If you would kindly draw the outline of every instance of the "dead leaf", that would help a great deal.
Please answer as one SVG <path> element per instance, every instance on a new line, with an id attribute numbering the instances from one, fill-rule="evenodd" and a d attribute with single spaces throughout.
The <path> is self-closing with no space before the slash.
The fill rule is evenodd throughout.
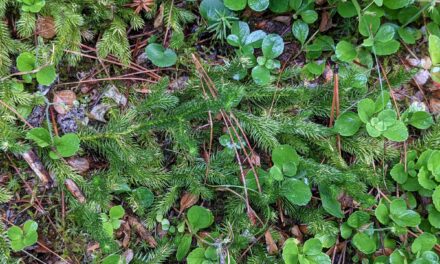
<path id="1" fill-rule="evenodd" d="M 433 114 L 439 114 L 440 112 L 440 99 L 432 98 L 431 97 L 429 104 L 430 102 L 431 109 Z"/>
<path id="2" fill-rule="evenodd" d="M 324 32 L 330 29 L 333 25 L 331 16 L 329 12 L 325 11 L 324 10 L 321 14 L 321 20 L 319 28 L 320 32 Z"/>
<path id="3" fill-rule="evenodd" d="M 64 183 L 69 192 L 77 199 L 79 203 L 85 203 L 86 201 L 86 199 L 84 195 L 77 185 L 74 181 L 70 179 L 66 179 Z"/>
<path id="4" fill-rule="evenodd" d="M 429 79 L 430 75 L 429 71 L 427 70 L 421 70 L 414 76 L 413 80 L 420 86 L 422 86 L 426 84 Z"/>
<path id="5" fill-rule="evenodd" d="M 99 105 L 95 105 L 90 112 L 90 118 L 97 120 L 97 121 L 106 122 L 105 117 L 105 115 L 107 112 L 111 107 L 110 105 L 106 104 L 97 104 Z"/>
<path id="6" fill-rule="evenodd" d="M 84 173 L 88 171 L 90 167 L 90 163 L 89 163 L 88 159 L 84 158 L 71 158 L 67 159 L 68 164 L 76 171 L 79 173 Z"/>
<path id="7" fill-rule="evenodd" d="M 294 225 L 291 229 L 291 231 L 292 235 L 296 238 L 301 242 L 303 241 L 304 237 L 301 231 L 299 226 L 298 225 Z"/>
<path id="8" fill-rule="evenodd" d="M 155 248 L 157 245 L 157 243 L 153 236 L 151 235 L 141 223 L 138 219 L 133 216 L 127 216 L 128 222 L 130 225 L 143 240 L 147 241 L 150 247 Z"/>
<path id="9" fill-rule="evenodd" d="M 163 25 L 164 11 L 164 4 L 162 3 L 159 8 L 158 13 L 154 21 L 154 28 L 158 28 L 162 26 Z"/>
<path id="10" fill-rule="evenodd" d="M 54 94 L 53 102 L 55 111 L 60 114 L 65 114 L 73 107 L 74 103 L 77 99 L 76 95 L 73 91 L 69 90 L 61 90 L 63 91 L 59 91 Z"/>
<path id="11" fill-rule="evenodd" d="M 272 236 L 272 235 L 268 229 L 265 233 L 265 237 L 267 250 L 269 254 L 270 255 L 274 255 L 278 253 L 278 248 Z"/>
<path id="12" fill-rule="evenodd" d="M 180 214 L 185 210 L 195 204 L 196 204 L 199 199 L 199 197 L 200 196 L 189 193 L 185 193 L 182 197 L 180 201 L 180 205 L 179 214 Z"/>
<path id="13" fill-rule="evenodd" d="M 327 64 L 324 71 L 322 75 L 324 79 L 324 83 L 326 83 L 330 82 L 333 78 L 334 73 L 330 65 Z"/>
<path id="14" fill-rule="evenodd" d="M 129 249 L 125 251 L 122 255 L 125 259 L 125 263 L 128 264 L 132 261 L 134 257 L 134 253 L 133 250 Z"/>
<path id="15" fill-rule="evenodd" d="M 122 94 L 119 91 L 114 85 L 109 85 L 106 91 L 103 95 L 105 97 L 113 99 L 118 105 L 125 106 L 127 103 L 127 98 Z"/>
<path id="16" fill-rule="evenodd" d="M 52 39 L 56 34 L 56 29 L 54 19 L 51 17 L 39 17 L 36 24 L 36 34 L 46 39 Z"/>

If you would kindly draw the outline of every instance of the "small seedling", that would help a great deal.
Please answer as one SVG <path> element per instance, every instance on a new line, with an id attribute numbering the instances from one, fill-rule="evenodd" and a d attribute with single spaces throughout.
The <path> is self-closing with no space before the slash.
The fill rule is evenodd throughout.
<path id="1" fill-rule="evenodd" d="M 38 239 L 38 232 L 37 234 L 38 225 L 35 221 L 29 220 L 24 223 L 24 224 L 22 228 L 15 226 L 10 227 L 7 232 L 8 237 L 10 240 L 11 244 L 11 248 L 15 251 L 23 250 L 23 249 L 36 243 Z"/>
<path id="2" fill-rule="evenodd" d="M 56 136 L 52 137 L 48 130 L 44 128 L 39 127 L 31 129 L 26 135 L 26 138 L 34 141 L 38 146 L 42 148 L 52 147 L 57 151 L 50 151 L 49 156 L 53 159 L 58 159 L 61 157 L 70 157 L 76 154 L 79 149 L 80 145 L 80 139 L 76 134 L 72 133 L 68 133 L 60 137 Z"/>
<path id="3" fill-rule="evenodd" d="M 54 65 L 49 65 L 39 70 L 35 73 L 30 73 L 23 75 L 23 79 L 27 82 L 31 82 L 32 78 L 36 77 L 38 83 L 42 85 L 51 85 L 55 81 L 56 77 L 56 71 Z M 28 52 L 23 52 L 17 57 L 16 61 L 17 69 L 22 72 L 28 72 L 35 71 L 38 67 L 36 57 L 32 53 Z"/>
<path id="4" fill-rule="evenodd" d="M 109 236 L 113 236 L 113 230 L 119 229 L 120 226 L 122 222 L 123 221 L 119 219 L 122 219 L 125 214 L 125 212 L 124 208 L 120 205 L 111 208 L 108 215 L 104 213 L 101 214 L 101 217 L 104 229 Z"/>
<path id="5" fill-rule="evenodd" d="M 45 6 L 45 0 L 19 0 L 17 1 L 22 3 L 22 5 L 21 9 L 26 12 L 37 13 Z"/>

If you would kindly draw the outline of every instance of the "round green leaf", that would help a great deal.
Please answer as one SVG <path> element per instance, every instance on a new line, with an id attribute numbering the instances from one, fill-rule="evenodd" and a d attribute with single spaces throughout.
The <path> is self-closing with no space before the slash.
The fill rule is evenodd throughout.
<path id="1" fill-rule="evenodd" d="M 374 38 L 375 38 L 375 41 L 381 42 L 383 43 L 388 42 L 394 38 L 395 33 L 395 29 L 392 25 L 388 24 L 381 25 L 377 33 Z"/>
<path id="2" fill-rule="evenodd" d="M 251 9 L 255 11 L 260 12 L 266 10 L 269 6 L 269 0 L 248 0 L 248 4 Z"/>
<path id="3" fill-rule="evenodd" d="M 211 211 L 203 207 L 199 206 L 192 206 L 188 211 L 187 217 L 190 224 L 194 232 L 196 232 L 201 229 L 209 227 L 214 221 L 214 217 Z"/>
<path id="4" fill-rule="evenodd" d="M 347 136 L 352 136 L 357 133 L 362 124 L 362 122 L 359 118 L 357 114 L 352 112 L 346 112 L 339 116 L 335 123 L 334 129 L 342 136 L 349 137 Z"/>
<path id="5" fill-rule="evenodd" d="M 259 85 L 264 85 L 270 83 L 270 77 L 271 79 L 270 71 L 264 66 L 257 65 L 257 66 L 252 69 L 252 77 L 255 83 Z"/>
<path id="6" fill-rule="evenodd" d="M 60 138 L 61 137 L 55 137 L 54 140 L 54 144 L 56 149 L 58 153 L 54 153 L 52 151 L 50 155 L 51 157 L 52 158 L 57 159 L 59 154 L 63 157 L 69 157 L 75 155 L 78 150 L 79 150 L 80 146 L 80 140 L 78 136 L 73 133 L 69 133 L 64 135 Z"/>
<path id="7" fill-rule="evenodd" d="M 289 6 L 296 11 L 299 11 L 303 3 L 303 0 L 290 0 L 289 2 Z"/>
<path id="8" fill-rule="evenodd" d="M 17 69 L 22 72 L 26 72 L 34 70 L 36 66 L 36 59 L 34 55 L 32 53 L 28 52 L 23 52 L 16 58 Z"/>
<path id="9" fill-rule="evenodd" d="M 190 264 L 204 264 L 205 258 L 205 250 L 202 248 L 199 247 L 190 252 L 187 258 L 187 263 Z"/>
<path id="10" fill-rule="evenodd" d="M 38 227 L 38 226 L 37 222 L 36 222 L 32 220 L 28 220 L 24 223 L 23 228 L 23 230 L 25 234 L 31 233 L 37 231 Z"/>
<path id="11" fill-rule="evenodd" d="M 283 247 L 282 257 L 285 263 L 288 264 L 297 264 L 298 262 L 298 254 L 299 252 L 296 239 L 290 238 L 286 240 Z"/>
<path id="12" fill-rule="evenodd" d="M 397 164 L 391 169 L 390 174 L 395 181 L 400 184 L 402 184 L 406 182 L 408 178 L 408 174 L 409 173 L 405 172 L 405 168 L 404 164 L 398 163 L 400 164 Z"/>
<path id="13" fill-rule="evenodd" d="M 353 230 L 346 222 L 342 224 L 340 228 L 341 236 L 344 239 L 348 239 L 352 234 Z"/>
<path id="14" fill-rule="evenodd" d="M 383 134 L 387 139 L 397 142 L 402 142 L 408 139 L 409 133 L 408 135 L 408 130 L 404 123 L 400 121 L 397 121 L 394 125 L 388 128 Z"/>
<path id="15" fill-rule="evenodd" d="M 410 44 L 415 44 L 417 39 L 418 39 L 419 33 L 417 30 L 409 27 L 404 27 L 406 28 L 400 28 L 398 29 L 398 33 L 400 37 L 405 43 Z"/>
<path id="16" fill-rule="evenodd" d="M 245 45 L 249 45 L 253 47 L 253 48 L 257 48 L 261 47 L 263 39 L 268 35 L 263 31 L 261 30 L 257 30 L 255 31 L 254 31 L 247 36 L 245 40 Z"/>
<path id="17" fill-rule="evenodd" d="M 335 186 L 333 186 L 325 184 L 322 184 L 318 185 L 320 195 L 323 208 L 329 213 L 334 216 L 339 218 L 343 218 L 345 216 L 344 215 L 341 209 L 341 205 L 337 198 L 337 192 L 333 193 L 332 190 L 337 189 Z"/>
<path id="18" fill-rule="evenodd" d="M 55 81 L 56 77 L 56 72 L 55 67 L 51 65 L 52 66 L 48 66 L 38 71 L 36 75 L 36 78 L 39 84 L 44 85 L 50 85 Z"/>
<path id="19" fill-rule="evenodd" d="M 354 235 L 352 242 L 355 247 L 362 252 L 366 254 L 371 254 L 375 252 L 376 250 L 376 244 L 374 240 L 369 236 L 364 233 L 359 232 Z"/>
<path id="20" fill-rule="evenodd" d="M 364 36 L 367 37 L 376 33 L 379 28 L 380 24 L 380 17 L 379 17 L 372 15 L 363 15 L 359 23 L 359 33 Z"/>
<path id="21" fill-rule="evenodd" d="M 418 111 L 413 113 L 412 113 L 408 121 L 409 124 L 419 129 L 426 129 L 433 125 L 434 122 L 432 117 L 428 112 L 424 111 Z"/>
<path id="22" fill-rule="evenodd" d="M 159 67 L 168 67 L 172 66 L 176 63 L 177 59 L 177 57 L 176 53 L 172 50 L 168 48 L 165 48 L 161 45 L 156 43 L 152 43 L 148 45 L 146 49 L 146 53 L 147 57 L 151 60 L 153 64 Z"/>
<path id="23" fill-rule="evenodd" d="M 339 1 L 337 5 L 337 12 L 344 18 L 348 18 L 353 17 L 357 15 L 357 12 L 355 7 L 352 2 L 353 1 Z"/>
<path id="24" fill-rule="evenodd" d="M 202 1 L 199 6 L 200 15 L 211 23 L 217 20 L 219 16 L 219 14 L 223 14 L 227 16 L 232 14 L 230 13 L 232 13 L 229 9 L 225 7 L 222 0 L 202 0 Z"/>
<path id="25" fill-rule="evenodd" d="M 110 210 L 109 214 L 110 218 L 115 219 L 120 219 L 124 216 L 125 212 L 124 208 L 120 205 L 116 206 L 113 206 Z"/>
<path id="26" fill-rule="evenodd" d="M 314 238 L 307 240 L 304 244 L 303 249 L 303 253 L 307 255 L 318 255 L 322 250 L 322 244 L 320 240 L 315 238 Z"/>
<path id="27" fill-rule="evenodd" d="M 282 181 L 284 178 L 283 174 L 281 170 L 278 166 L 274 165 L 275 166 L 271 167 L 270 172 L 269 170 L 270 174 L 270 175 L 274 180 L 278 181 Z"/>
<path id="28" fill-rule="evenodd" d="M 297 20 L 293 23 L 292 28 L 292 32 L 295 38 L 303 45 L 304 45 L 309 33 L 309 27 L 306 23 L 301 20 Z"/>
<path id="29" fill-rule="evenodd" d="M 281 55 L 284 49 L 284 42 L 282 38 L 279 35 L 275 34 L 269 34 L 263 39 L 262 46 L 262 50 L 264 57 L 269 58 L 267 59 L 272 59 L 276 58 Z"/>
<path id="30" fill-rule="evenodd" d="M 361 211 L 356 211 L 350 215 L 347 221 L 347 223 L 350 227 L 355 228 L 357 229 L 366 224 L 370 221 L 370 216 L 368 213 Z"/>
<path id="31" fill-rule="evenodd" d="M 400 44 L 396 39 L 395 41 L 394 39 L 387 42 L 375 42 L 374 47 L 374 53 L 375 51 L 376 55 L 381 56 L 390 55 L 395 53 L 399 50 L 400 46 Z"/>
<path id="32" fill-rule="evenodd" d="M 295 179 L 291 178 L 291 179 L 286 180 L 283 184 L 279 193 L 283 196 L 290 202 L 293 204 L 302 206 L 305 205 L 311 200 L 312 194 L 310 190 L 310 187 L 302 181 Z"/>
<path id="33" fill-rule="evenodd" d="M 439 211 L 440 211 L 440 185 L 438 186 L 437 186 L 432 196 L 433 203 L 435 207 L 436 210 Z"/>
<path id="34" fill-rule="evenodd" d="M 318 18 L 318 13 L 316 11 L 312 10 L 306 10 L 300 13 L 302 20 L 308 24 L 311 24 L 315 22 Z"/>
<path id="35" fill-rule="evenodd" d="M 289 0 L 270 0 L 269 8 L 272 12 L 277 13 L 283 13 L 288 11 L 289 9 Z"/>
<path id="36" fill-rule="evenodd" d="M 37 242 L 38 238 L 38 233 L 34 231 L 33 231 L 24 236 L 23 240 L 22 241 L 23 245 L 26 247 L 33 245 Z"/>
<path id="37" fill-rule="evenodd" d="M 275 165 L 279 166 L 278 167 L 282 168 L 284 164 L 287 164 L 292 162 L 298 165 L 299 161 L 299 156 L 296 151 L 292 146 L 288 145 L 278 145 L 272 152 L 272 159 Z"/>
<path id="38" fill-rule="evenodd" d="M 432 33 L 429 37 L 429 51 L 430 55 L 433 65 L 437 65 L 440 64 L 440 37 L 437 36 L 433 34 Z"/>
<path id="39" fill-rule="evenodd" d="M 431 206 L 428 210 L 429 213 L 428 216 L 429 223 L 434 227 L 439 229 L 440 227 L 440 212 L 436 210 L 436 209 Z"/>
<path id="40" fill-rule="evenodd" d="M 417 253 L 419 254 L 423 252 L 431 250 L 435 245 L 437 242 L 437 237 L 432 234 L 425 232 L 424 232 L 415 239 L 411 246 L 411 250 L 413 253 Z"/>
<path id="41" fill-rule="evenodd" d="M 51 138 L 49 133 L 47 129 L 39 127 L 35 128 L 34 128 L 27 132 L 26 136 L 26 140 L 27 139 L 33 140 L 39 147 L 46 147 L 51 145 Z"/>
<path id="42" fill-rule="evenodd" d="M 411 0 L 383 0 L 383 4 L 388 8 L 393 9 L 399 9 L 404 7 L 408 5 L 413 1 Z"/>
<path id="43" fill-rule="evenodd" d="M 387 206 L 385 204 L 381 203 L 382 204 L 379 204 L 375 210 L 375 215 L 379 222 L 385 225 L 387 225 L 388 224 L 390 219 L 389 218 L 389 214 Z"/>
<path id="44" fill-rule="evenodd" d="M 192 240 L 192 236 L 188 234 L 185 234 L 180 240 L 177 250 L 176 254 L 176 258 L 178 261 L 182 261 L 186 255 L 188 253 L 191 246 Z"/>
<path id="45" fill-rule="evenodd" d="M 9 228 L 7 232 L 8 238 L 13 241 L 14 240 L 18 240 L 22 239 L 23 235 L 23 233 L 22 229 L 17 226 L 13 226 Z"/>
<path id="46" fill-rule="evenodd" d="M 368 98 L 367 98 L 360 101 L 359 102 L 357 106 L 358 112 L 359 117 L 362 122 L 367 123 L 369 122 L 370 118 L 374 115 L 375 111 L 375 105 L 374 101 Z"/>
<path id="47" fill-rule="evenodd" d="M 236 11 L 243 10 L 246 6 L 247 0 L 224 0 L 224 5 L 231 10 Z"/>
<path id="48" fill-rule="evenodd" d="M 148 188 L 144 187 L 139 187 L 132 192 L 132 196 L 134 200 L 138 203 L 140 207 L 145 208 L 147 208 L 151 206 L 154 200 L 154 195 Z"/>
<path id="49" fill-rule="evenodd" d="M 351 62 L 357 57 L 357 53 L 355 48 L 354 45 L 346 41 L 341 41 L 337 44 L 336 49 L 336 57 L 340 60 L 346 62 Z"/>

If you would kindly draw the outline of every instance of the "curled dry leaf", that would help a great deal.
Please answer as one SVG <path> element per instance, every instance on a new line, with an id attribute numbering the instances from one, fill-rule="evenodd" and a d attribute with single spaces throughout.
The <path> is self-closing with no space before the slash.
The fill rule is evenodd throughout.
<path id="1" fill-rule="evenodd" d="M 332 18 L 329 12 L 325 11 L 324 10 L 321 14 L 321 20 L 319 28 L 320 32 L 324 32 L 328 30 L 333 26 L 332 19 Z"/>
<path id="2" fill-rule="evenodd" d="M 420 86 L 422 86 L 426 84 L 429 79 L 430 75 L 429 71 L 427 70 L 421 70 L 413 78 L 416 83 Z"/>
<path id="3" fill-rule="evenodd" d="M 75 93 L 73 91 L 69 90 L 63 90 L 55 93 L 54 96 L 53 100 L 54 106 L 55 111 L 60 114 L 66 114 L 73 106 L 77 98 Z"/>
<path id="4" fill-rule="evenodd" d="M 303 241 L 304 237 L 301 231 L 299 226 L 298 225 L 294 225 L 291 229 L 291 232 L 293 236 L 301 242 Z"/>
<path id="5" fill-rule="evenodd" d="M 157 245 L 157 243 L 153 236 L 151 235 L 136 217 L 132 216 L 127 216 L 128 223 L 129 223 L 132 228 L 134 228 L 135 232 L 144 240 L 148 243 L 150 247 L 155 248 Z"/>
<path id="6" fill-rule="evenodd" d="M 164 4 L 162 3 L 159 8 L 157 15 L 154 21 L 154 28 L 158 28 L 162 26 L 163 25 L 164 11 Z"/>
<path id="7" fill-rule="evenodd" d="M 88 171 L 90 167 L 90 163 L 89 163 L 88 159 L 84 158 L 71 158 L 67 159 L 68 164 L 77 172 L 80 173 L 84 173 Z"/>
<path id="8" fill-rule="evenodd" d="M 440 112 L 440 99 L 432 98 L 431 97 L 429 104 L 430 102 L 431 109 L 433 114 L 439 114 Z"/>
<path id="9" fill-rule="evenodd" d="M 90 118 L 91 118 L 98 121 L 105 122 L 106 122 L 105 117 L 105 115 L 107 112 L 111 107 L 110 105 L 106 104 L 98 104 L 93 107 L 90 113 Z"/>
<path id="10" fill-rule="evenodd" d="M 423 69 L 428 70 L 432 67 L 432 62 L 430 57 L 427 56 L 423 57 L 420 61 L 420 65 Z"/>
<path id="11" fill-rule="evenodd" d="M 277 254 L 278 252 L 278 248 L 272 236 L 272 235 L 268 229 L 265 233 L 265 239 L 268 253 L 271 255 Z"/>
<path id="12" fill-rule="evenodd" d="M 36 155 L 34 151 L 30 150 L 21 154 L 23 158 L 38 177 L 43 185 L 47 188 L 53 187 L 52 186 L 54 182 L 53 179 L 46 169 L 44 167 L 37 155 Z"/>
<path id="13" fill-rule="evenodd" d="M 86 199 L 84 195 L 77 185 L 74 181 L 70 179 L 66 179 L 65 181 L 65 185 L 69 192 L 77 199 L 79 203 L 85 203 L 86 201 Z"/>
<path id="14" fill-rule="evenodd" d="M 54 19 L 51 17 L 39 17 L 36 24 L 36 34 L 46 39 L 52 39 L 56 34 L 56 29 Z"/>
<path id="15" fill-rule="evenodd" d="M 180 201 L 180 205 L 179 214 L 180 214 L 185 210 L 195 204 L 196 204 L 199 199 L 199 197 L 200 196 L 189 193 L 185 193 L 182 197 Z"/>
<path id="16" fill-rule="evenodd" d="M 125 262 L 128 264 L 132 261 L 134 257 L 134 253 L 132 249 L 127 249 L 123 254 L 122 256 L 125 258 Z"/>

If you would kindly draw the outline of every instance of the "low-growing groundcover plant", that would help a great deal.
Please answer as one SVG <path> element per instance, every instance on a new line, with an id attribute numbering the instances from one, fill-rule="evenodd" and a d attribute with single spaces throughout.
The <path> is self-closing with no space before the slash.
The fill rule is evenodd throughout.
<path id="1" fill-rule="evenodd" d="M 316 264 L 326 263 L 427 264 L 440 263 L 440 126 L 438 122 L 440 75 L 440 7 L 437 1 L 385 0 L 144 0 L 68 1 L 0 0 L 0 263 L 183 263 L 196 264 L 219 263 L 259 263 Z"/>

